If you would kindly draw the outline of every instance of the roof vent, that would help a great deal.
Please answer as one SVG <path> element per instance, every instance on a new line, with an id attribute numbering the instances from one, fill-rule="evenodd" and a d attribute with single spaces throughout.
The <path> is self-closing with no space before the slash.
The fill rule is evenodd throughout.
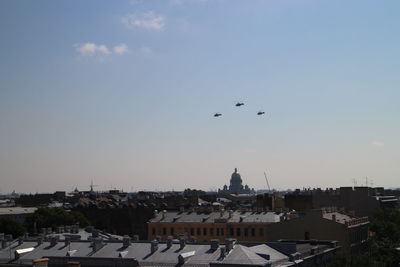
<path id="1" fill-rule="evenodd" d="M 300 259 L 300 253 L 296 252 L 297 253 L 293 253 L 289 255 L 289 260 L 292 261 L 292 262 Z"/>
<path id="2" fill-rule="evenodd" d="M 69 252 L 68 250 L 66 256 L 70 257 L 74 255 L 77 251 L 78 250 L 70 250 Z"/>
<path id="3" fill-rule="evenodd" d="M 15 250 L 14 254 L 15 258 L 15 259 L 19 259 L 21 256 L 34 250 L 34 248 L 32 247 L 28 248 Z"/>
<path id="4" fill-rule="evenodd" d="M 312 255 L 317 254 L 319 252 L 320 248 L 317 246 L 313 247 L 312 246 L 310 253 Z"/>
<path id="5" fill-rule="evenodd" d="M 215 250 L 214 251 L 218 249 L 219 247 L 219 240 L 217 239 L 212 239 L 210 243 L 211 245 L 211 250 Z"/>
<path id="6" fill-rule="evenodd" d="M 128 251 L 123 251 L 119 252 L 119 258 L 125 258 L 128 253 Z"/>
<path id="7" fill-rule="evenodd" d="M 153 240 L 152 242 L 151 240 L 151 254 L 152 254 L 156 251 L 158 250 L 158 242 L 157 240 Z"/>
<path id="8" fill-rule="evenodd" d="M 195 251 L 189 251 L 191 252 L 181 253 L 178 257 L 179 264 L 183 265 L 189 258 L 195 255 Z"/>

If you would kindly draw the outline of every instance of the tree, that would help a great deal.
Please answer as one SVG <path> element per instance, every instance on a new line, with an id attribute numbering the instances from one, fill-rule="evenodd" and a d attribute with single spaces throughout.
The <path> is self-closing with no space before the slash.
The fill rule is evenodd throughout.
<path id="1" fill-rule="evenodd" d="M 51 227 L 53 228 L 59 226 L 66 225 L 70 225 L 78 223 L 81 227 L 89 225 L 89 223 L 85 216 L 81 213 L 77 211 L 73 211 L 71 212 L 61 208 L 40 208 L 34 212 L 32 215 L 27 218 L 27 222 L 29 229 L 33 229 L 34 222 L 37 228 Z"/>
<path id="2" fill-rule="evenodd" d="M 20 223 L 14 220 L 7 218 L 0 218 L 0 231 L 1 233 L 10 234 L 14 237 L 22 236 L 26 231 L 26 228 Z"/>

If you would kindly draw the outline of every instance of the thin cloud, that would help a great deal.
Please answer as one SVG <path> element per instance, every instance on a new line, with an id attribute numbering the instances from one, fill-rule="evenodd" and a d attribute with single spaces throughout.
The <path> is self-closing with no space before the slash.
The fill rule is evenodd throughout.
<path id="1" fill-rule="evenodd" d="M 76 51 L 80 56 L 84 57 L 103 56 L 107 56 L 112 54 L 116 54 L 120 55 L 124 54 L 128 52 L 128 47 L 127 45 L 122 43 L 123 44 L 116 45 L 112 50 L 107 47 L 106 45 L 102 44 L 99 45 L 94 43 L 88 42 L 87 43 L 79 44 L 75 44 L 74 46 Z"/>
<path id="2" fill-rule="evenodd" d="M 207 0 L 169 0 L 169 3 L 173 5 L 182 5 L 188 3 L 203 3 L 209 1 Z"/>
<path id="3" fill-rule="evenodd" d="M 88 42 L 88 43 L 74 45 L 76 50 L 80 55 L 85 56 L 103 55 L 107 55 L 111 54 L 111 52 L 106 45 L 96 45 L 98 44 Z"/>
<path id="4" fill-rule="evenodd" d="M 140 50 L 143 55 L 151 55 L 153 54 L 153 50 L 149 47 L 142 47 Z"/>
<path id="5" fill-rule="evenodd" d="M 127 51 L 128 53 L 128 47 L 127 45 L 122 43 L 122 44 L 116 46 L 115 45 L 113 49 L 114 53 L 121 55 L 126 53 Z"/>
<path id="6" fill-rule="evenodd" d="M 381 141 L 373 141 L 372 143 L 371 141 L 371 146 L 379 148 L 384 147 L 385 143 Z"/>
<path id="7" fill-rule="evenodd" d="M 162 30 L 165 26 L 165 21 L 164 17 L 151 11 L 147 11 L 149 12 L 141 13 L 135 13 L 129 14 L 127 15 L 122 18 L 122 22 L 126 27 L 131 28 L 141 28 L 151 30 Z"/>

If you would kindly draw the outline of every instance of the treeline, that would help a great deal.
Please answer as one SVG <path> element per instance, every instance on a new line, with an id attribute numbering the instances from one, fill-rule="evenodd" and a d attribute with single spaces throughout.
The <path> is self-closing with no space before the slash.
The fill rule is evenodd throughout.
<path id="1" fill-rule="evenodd" d="M 28 232 L 34 232 L 34 227 L 38 232 L 42 228 L 54 228 L 60 226 L 78 224 L 82 227 L 89 225 L 89 222 L 83 214 L 78 211 L 68 211 L 62 208 L 49 208 L 40 208 L 26 218 L 26 222 L 23 224 L 11 219 L 5 218 L 0 218 L 0 233 L 10 234 L 14 237 L 18 237 L 23 235 Z"/>
<path id="2" fill-rule="evenodd" d="M 366 244 L 366 248 L 361 252 L 349 255 L 343 254 L 338 254 L 328 267 L 354 267 L 358 266 L 369 267 L 383 267 L 400 266 L 400 250 L 398 249 L 400 246 L 400 210 L 395 208 L 385 208 L 377 211 L 370 225 L 371 237 Z"/>

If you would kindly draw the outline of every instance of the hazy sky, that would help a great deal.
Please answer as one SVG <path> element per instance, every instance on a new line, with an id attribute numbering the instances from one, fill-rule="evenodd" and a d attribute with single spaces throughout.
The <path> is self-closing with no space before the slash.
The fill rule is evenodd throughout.
<path id="1" fill-rule="evenodd" d="M 245 183 L 259 190 L 266 187 L 263 171 L 267 170 L 273 188 L 332 187 L 351 185 L 353 179 L 364 185 L 366 175 L 375 186 L 398 187 L 400 174 L 400 1 L 298 0 L 232 0 L 52 1 L 27 1 L 1 0 L 0 5 L 0 192 L 48 192 L 56 190 L 88 189 L 92 179 L 99 190 L 114 188 L 128 190 L 181 190 L 188 187 L 208 190 L 219 188 L 228 183 L 234 168 L 238 168 Z M 233 105 L 241 100 L 246 104 L 239 108 Z M 255 115 L 260 110 L 267 112 L 263 117 Z M 224 114 L 218 118 L 212 117 L 216 111 Z"/>

